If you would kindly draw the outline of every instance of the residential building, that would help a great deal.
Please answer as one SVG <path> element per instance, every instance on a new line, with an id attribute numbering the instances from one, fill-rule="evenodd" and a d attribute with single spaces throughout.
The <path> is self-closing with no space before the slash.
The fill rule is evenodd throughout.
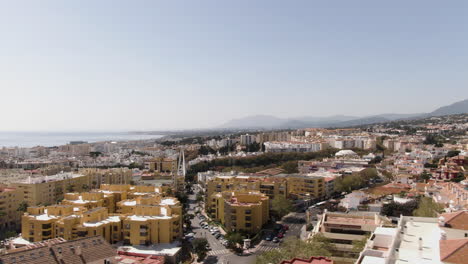
<path id="1" fill-rule="evenodd" d="M 148 170 L 152 172 L 165 173 L 170 173 L 174 174 L 177 173 L 178 166 L 178 162 L 177 159 L 173 158 L 168 158 L 158 157 L 146 162 L 145 163 L 145 170 Z"/>
<path id="2" fill-rule="evenodd" d="M 260 143 L 263 143 L 271 141 L 280 141 L 278 142 L 285 141 L 290 141 L 291 139 L 291 132 L 285 131 L 287 132 L 275 132 L 261 133 L 257 134 L 257 138 L 256 141 Z"/>
<path id="3" fill-rule="evenodd" d="M 361 213 L 357 214 L 335 213 L 325 212 L 320 218 L 313 230 L 312 235 L 320 234 L 329 239 L 335 247 L 336 252 L 334 252 L 334 256 L 350 256 L 357 259 L 358 255 L 353 249 L 353 241 L 360 241 L 366 239 L 366 237 L 371 235 L 378 227 L 389 224 L 391 221 L 375 213 Z"/>
<path id="4" fill-rule="evenodd" d="M 122 240 L 125 244 L 136 245 L 145 245 L 157 243 L 170 243 L 179 238 L 182 232 L 182 208 L 177 198 L 163 197 L 157 193 L 154 186 L 140 186 L 143 187 L 152 188 L 152 192 L 148 192 L 139 186 L 119 185 L 105 185 L 102 189 L 87 193 L 73 194 L 68 194 L 62 204 L 57 205 L 28 207 L 27 211 L 22 217 L 22 237 L 28 241 L 35 242 L 57 237 L 62 237 L 68 240 L 96 235 L 100 235 L 110 243 L 116 243 Z"/>
<path id="5" fill-rule="evenodd" d="M 432 197 L 435 202 L 446 205 L 451 211 L 456 211 L 462 209 L 468 209 L 468 181 L 463 181 L 459 183 L 453 182 L 439 182 L 431 183 L 427 186 L 426 191 L 427 196 Z"/>
<path id="6" fill-rule="evenodd" d="M 368 240 L 356 263 L 361 264 L 391 264 L 414 263 L 441 264 L 461 264 L 466 263 L 466 257 L 468 254 L 468 235 L 466 225 L 468 221 L 468 214 L 465 212 L 460 212 L 454 215 L 443 214 L 438 218 L 402 216 L 396 228 L 390 228 L 378 227 Z M 453 219 L 454 223 L 453 227 L 445 221 Z"/>
<path id="7" fill-rule="evenodd" d="M 281 153 L 282 152 L 314 152 L 322 150 L 326 148 L 327 147 L 327 143 L 322 141 L 311 142 L 307 142 L 277 141 L 273 141 L 271 142 L 264 142 L 265 150 L 265 152 Z"/>
<path id="8" fill-rule="evenodd" d="M 325 190 L 324 177 L 305 174 L 282 174 L 275 177 L 282 178 L 280 177 L 286 178 L 287 182 L 287 193 L 288 197 L 298 199 L 302 199 L 304 200 L 321 198 L 325 196 L 326 194 Z"/>
<path id="9" fill-rule="evenodd" d="M 225 225 L 226 229 L 230 231 L 245 231 L 251 233 L 255 233 L 261 230 L 262 226 L 269 220 L 269 197 L 259 192 L 240 192 L 226 191 L 221 193 L 217 193 L 211 196 L 213 203 L 213 211 L 214 219 L 218 220 Z"/>
<path id="10" fill-rule="evenodd" d="M 363 202 L 369 199 L 369 195 L 365 193 L 362 191 L 353 191 L 352 193 L 345 195 L 345 196 L 340 202 L 340 206 L 344 207 L 344 208 L 353 210 L 357 210 L 359 205 Z"/>
<path id="11" fill-rule="evenodd" d="M 91 188 L 98 188 L 102 184 L 129 184 L 132 180 L 132 170 L 127 168 L 117 168 L 105 169 L 89 168 L 85 168 L 87 169 L 82 169 L 78 172 L 81 174 L 90 176 L 91 180 Z"/>
<path id="12" fill-rule="evenodd" d="M 40 243 L 29 244 L 21 248 L 12 249 L 6 255 L 0 255 L 0 263 L 5 264 L 31 263 L 64 264 L 91 263 L 105 263 L 114 264 L 119 263 L 117 259 L 117 251 L 100 236 L 95 236 L 68 241 L 63 239 L 40 242 Z"/>
<path id="13" fill-rule="evenodd" d="M 12 186 L 21 190 L 24 192 L 24 201 L 26 201 L 28 205 L 33 206 L 41 204 L 43 205 L 50 204 L 54 204 L 59 200 L 63 199 L 63 193 L 75 191 L 81 192 L 90 187 L 92 182 L 90 175 L 86 175 L 71 173 L 60 173 L 52 176 L 47 176 L 29 177 L 28 179 L 12 184 Z"/>
<path id="14" fill-rule="evenodd" d="M 256 142 L 256 137 L 255 135 L 251 135 L 247 134 L 245 135 L 241 135 L 240 138 L 240 144 L 244 146 L 249 145 Z"/>
<path id="15" fill-rule="evenodd" d="M 0 230 L 18 229 L 20 227 L 21 215 L 22 214 L 18 209 L 20 205 L 23 200 L 24 195 L 22 190 L 18 188 L 14 188 L 10 187 L 0 186 Z"/>

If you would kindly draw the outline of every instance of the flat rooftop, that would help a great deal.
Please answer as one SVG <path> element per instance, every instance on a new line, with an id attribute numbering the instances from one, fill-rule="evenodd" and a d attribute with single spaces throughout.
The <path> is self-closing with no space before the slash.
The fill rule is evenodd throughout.
<path id="1" fill-rule="evenodd" d="M 403 229 L 404 233 L 401 237 L 401 242 L 397 247 L 398 251 L 395 255 L 395 264 L 422 263 L 420 264 L 431 263 L 440 263 L 440 251 L 439 242 L 441 235 L 441 230 L 439 227 L 437 222 L 424 222 L 416 221 L 412 223 L 409 221 L 404 224 L 408 227 Z M 422 250 L 419 249 L 420 237 L 422 240 Z"/>
<path id="2" fill-rule="evenodd" d="M 332 216 L 328 215 L 326 218 L 325 223 L 332 224 L 340 224 L 359 225 L 376 225 L 375 221 L 372 217 L 372 219 L 361 217 L 356 217 L 336 216 Z"/>

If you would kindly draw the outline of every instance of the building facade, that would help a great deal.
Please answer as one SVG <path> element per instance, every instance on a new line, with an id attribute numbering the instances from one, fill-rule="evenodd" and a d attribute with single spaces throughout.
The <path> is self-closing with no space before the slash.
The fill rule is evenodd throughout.
<path id="1" fill-rule="evenodd" d="M 27 211 L 22 217 L 22 237 L 31 242 L 35 242 L 58 237 L 62 237 L 67 240 L 98 235 L 102 236 L 110 243 L 116 243 L 122 241 L 126 244 L 135 245 L 145 245 L 161 243 L 171 243 L 182 235 L 182 208 L 177 198 L 167 197 L 162 197 L 153 186 L 107 185 L 102 189 L 87 193 L 67 194 L 66 198 L 61 204 L 49 206 L 40 206 L 28 207 Z M 139 187 L 153 188 L 150 192 Z"/>

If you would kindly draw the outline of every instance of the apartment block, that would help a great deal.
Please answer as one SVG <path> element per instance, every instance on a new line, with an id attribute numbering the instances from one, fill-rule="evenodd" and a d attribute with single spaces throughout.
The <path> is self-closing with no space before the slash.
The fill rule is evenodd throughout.
<path id="1" fill-rule="evenodd" d="M 221 193 L 217 193 L 211 196 L 213 202 L 214 218 L 224 224 L 229 231 L 244 231 L 252 233 L 260 231 L 262 227 L 269 219 L 269 197 L 259 192 L 238 192 L 226 191 Z"/>
<path id="2" fill-rule="evenodd" d="M 0 186 L 0 230 L 5 229 L 3 230 L 10 229 L 16 229 L 20 227 L 20 222 L 22 213 L 18 211 L 18 209 L 23 199 L 23 192 L 21 189 L 2 186 Z"/>
<path id="3" fill-rule="evenodd" d="M 62 237 L 67 240 L 98 235 L 102 236 L 108 243 L 116 243 L 122 241 L 126 244 L 135 245 L 145 245 L 161 243 L 170 243 L 179 238 L 182 231 L 182 208 L 177 198 L 167 197 L 162 197 L 154 186 L 104 185 L 102 189 L 84 193 L 77 193 L 67 194 L 62 204 L 47 206 L 38 206 L 28 207 L 27 211 L 22 217 L 22 237 L 31 242 L 35 242 L 58 237 Z"/>
<path id="4" fill-rule="evenodd" d="M 81 192 L 90 187 L 91 180 L 90 176 L 86 175 L 71 173 L 61 173 L 55 175 L 49 176 L 29 177 L 29 179 L 12 184 L 12 187 L 18 188 L 24 192 L 24 199 L 29 205 L 33 206 L 42 204 L 43 205 L 54 204 L 63 198 L 64 193 L 76 191 Z"/>
<path id="5" fill-rule="evenodd" d="M 385 225 L 389 225 L 391 221 L 377 214 L 355 214 L 335 213 L 325 212 L 320 218 L 312 233 L 313 235 L 320 234 L 329 239 L 335 247 L 334 255 L 355 258 L 357 258 L 359 253 L 354 252 L 353 247 L 353 241 L 362 241 L 372 234 L 377 228 Z"/>
<path id="6" fill-rule="evenodd" d="M 464 212 L 456 212 L 458 213 L 443 214 L 438 218 L 403 216 L 399 219 L 397 227 L 393 228 L 378 227 L 368 240 L 356 263 L 359 264 L 391 264 L 414 263 L 441 264 L 461 264 L 466 263 L 466 257 L 468 254 L 468 236 L 466 223 L 468 222 L 468 213 Z M 452 221 L 454 225 L 447 224 Z M 462 223 L 458 226 L 456 223 Z"/>
<path id="7" fill-rule="evenodd" d="M 281 177 L 286 178 L 287 182 L 287 192 L 289 197 L 297 199 L 315 199 L 323 197 L 326 195 L 325 185 L 324 181 L 324 177 L 307 175 L 305 174 L 283 174 L 275 177 Z"/>
<path id="8" fill-rule="evenodd" d="M 245 135 L 241 135 L 240 138 L 240 144 L 245 146 L 248 145 L 249 145 L 256 142 L 256 137 L 255 135 L 251 135 L 247 134 Z"/>
<path id="9" fill-rule="evenodd" d="M 171 158 L 166 158 L 158 157 L 146 162 L 145 163 L 145 170 L 148 170 L 152 172 L 165 173 L 171 173 L 173 174 L 177 172 L 177 159 Z"/>

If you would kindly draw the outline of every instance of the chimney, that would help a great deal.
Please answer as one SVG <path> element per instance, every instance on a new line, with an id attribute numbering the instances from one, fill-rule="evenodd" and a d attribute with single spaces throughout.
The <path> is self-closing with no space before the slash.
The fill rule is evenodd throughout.
<path id="1" fill-rule="evenodd" d="M 441 235 L 440 240 L 447 240 L 447 235 L 445 231 L 441 230 Z"/>
<path id="2" fill-rule="evenodd" d="M 80 255 L 82 254 L 81 249 L 81 247 L 80 246 L 76 246 L 75 249 L 75 254 L 79 256 Z"/>
<path id="3" fill-rule="evenodd" d="M 422 237 L 419 237 L 418 246 L 418 248 L 421 252 L 423 248 L 423 241 Z"/>

